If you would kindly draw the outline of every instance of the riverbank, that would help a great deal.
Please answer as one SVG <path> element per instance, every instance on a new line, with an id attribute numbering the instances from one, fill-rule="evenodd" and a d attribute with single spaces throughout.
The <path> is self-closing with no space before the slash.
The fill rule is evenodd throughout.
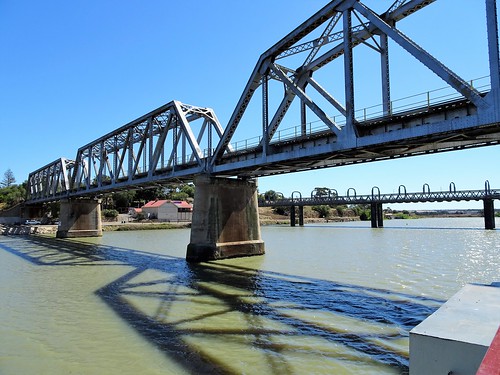
<path id="1" fill-rule="evenodd" d="M 123 231 L 156 230 L 187 228 L 191 228 L 191 222 L 168 222 L 146 221 L 103 221 L 102 228 L 104 232 Z M 410 219 L 433 218 L 470 217 L 478 217 L 482 216 L 475 212 L 453 211 L 438 212 L 430 211 L 419 211 L 414 212 L 390 214 L 386 214 L 386 219 Z M 40 234 L 55 234 L 57 231 L 57 225 L 16 225 L 0 224 L 0 233 L 7 235 Z M 316 212 L 309 208 L 304 213 L 304 223 L 308 224 L 340 222 L 349 222 L 360 221 L 359 217 L 355 216 L 351 213 L 344 216 L 337 216 L 326 218 L 320 218 Z M 269 207 L 259 207 L 259 216 L 261 226 L 277 225 L 290 225 L 290 219 L 288 215 L 282 215 L 275 213 L 273 209 Z"/>

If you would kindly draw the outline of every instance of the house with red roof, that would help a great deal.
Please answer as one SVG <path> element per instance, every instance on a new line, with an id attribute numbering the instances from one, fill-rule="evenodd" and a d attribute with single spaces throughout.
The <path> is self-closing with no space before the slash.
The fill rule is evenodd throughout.
<path id="1" fill-rule="evenodd" d="M 185 201 L 169 200 L 157 200 L 146 203 L 142 208 L 142 212 L 147 218 L 152 219 L 156 219 L 159 221 L 171 221 L 175 222 L 182 221 L 192 221 L 192 215 L 193 205 Z"/>

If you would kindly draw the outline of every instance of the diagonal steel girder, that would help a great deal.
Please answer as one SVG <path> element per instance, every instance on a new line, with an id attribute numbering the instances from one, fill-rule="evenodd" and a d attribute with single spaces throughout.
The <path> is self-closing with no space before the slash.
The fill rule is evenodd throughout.
<path id="1" fill-rule="evenodd" d="M 214 152 L 210 165 L 213 166 L 218 159 L 225 152 L 238 125 L 255 91 L 261 85 L 262 75 L 269 73 L 270 65 L 278 55 L 292 46 L 330 18 L 336 13 L 336 7 L 341 4 L 344 0 L 334 0 L 328 4 L 299 26 L 273 46 L 261 55 L 246 85 L 234 111 L 225 129 L 222 137 Z"/>
<path id="2" fill-rule="evenodd" d="M 170 151 L 171 145 L 165 145 L 170 138 L 174 139 L 174 147 L 182 147 L 183 164 L 189 159 L 190 168 L 203 171 L 206 166 L 205 156 L 200 146 L 201 142 L 208 147 L 208 157 L 213 147 L 212 140 L 218 142 L 224 131 L 212 109 L 192 106 L 177 101 L 173 101 L 87 144 L 79 149 L 74 162 L 60 159 L 30 174 L 27 193 L 30 200 L 45 201 L 70 194 L 78 196 L 98 192 L 118 190 L 124 185 L 147 184 L 154 179 L 158 179 L 160 175 L 164 178 L 178 173 L 165 167 L 164 158 Z M 193 121 L 201 121 L 200 131 L 195 135 L 192 126 Z M 182 138 L 182 145 L 175 142 L 176 138 Z M 192 152 L 190 156 L 185 152 Z"/>
<path id="3" fill-rule="evenodd" d="M 376 27 L 392 39 L 447 83 L 475 105 L 479 108 L 486 108 L 488 105 L 477 90 L 472 87 L 456 74 L 435 58 L 419 46 L 413 41 L 396 28 L 389 25 L 370 9 L 360 2 L 356 2 L 353 7 L 372 23 Z"/>
<path id="4" fill-rule="evenodd" d="M 348 7 L 352 7 L 356 0 L 335 0 L 328 4 L 264 53 L 260 57 L 235 108 L 222 137 L 210 161 L 210 169 L 216 164 L 230 144 L 231 139 L 238 126 L 245 111 L 255 92 L 263 82 L 263 77 L 271 72 L 271 65 L 281 54 L 285 54 L 292 46 L 329 19 L 337 15 L 339 10 L 344 10 Z M 312 42 L 308 42 L 300 52 L 310 49 L 315 51 L 305 60 L 310 63 L 302 68 L 311 72 L 315 71 L 344 53 L 344 43 L 327 53 L 312 61 L 310 60 L 320 51 L 318 47 L 329 43 L 328 36 L 323 36 Z M 400 20 L 435 1 L 436 0 L 411 0 L 404 3 L 400 1 L 394 3 L 392 7 L 383 15 L 386 20 L 393 23 Z M 379 29 L 370 24 L 357 26 L 352 31 L 353 47 L 372 37 L 374 31 Z M 325 90 L 321 89 L 317 91 L 342 113 L 346 113 L 345 108 Z M 283 101 L 279 108 L 286 111 L 290 103 L 287 104 Z M 276 113 L 275 118 L 280 119 L 284 115 Z M 294 93 L 294 91 L 289 99 L 293 100 Z M 264 134 L 264 138 L 268 138 L 268 134 Z M 276 129 L 270 127 L 270 130 Z M 317 82 L 316 86 L 320 87 Z"/>
<path id="5" fill-rule="evenodd" d="M 45 196 L 53 197 L 60 192 L 69 190 L 69 182 L 71 171 L 74 165 L 74 161 L 63 158 L 59 158 L 53 162 L 29 174 L 26 195 L 26 200 L 36 199 Z"/>
<path id="6" fill-rule="evenodd" d="M 306 93 L 281 70 L 276 64 L 272 64 L 271 69 L 290 90 L 303 101 L 304 101 L 309 108 L 329 127 L 331 131 L 338 135 L 340 134 L 340 127 L 331 120 L 317 104 L 308 97 Z"/>

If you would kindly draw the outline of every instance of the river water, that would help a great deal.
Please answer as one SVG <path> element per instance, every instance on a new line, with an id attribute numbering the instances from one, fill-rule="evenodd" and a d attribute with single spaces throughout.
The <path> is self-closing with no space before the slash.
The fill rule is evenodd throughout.
<path id="1" fill-rule="evenodd" d="M 61 374 L 398 374 L 408 372 L 409 331 L 467 283 L 490 283 L 500 281 L 500 230 L 485 231 L 482 218 L 387 220 L 383 229 L 373 229 L 363 222 L 309 225 L 304 227 L 269 226 L 261 228 L 267 255 L 191 265 L 184 258 L 189 238 L 189 229 L 125 232 L 106 232 L 103 237 L 83 240 L 60 240 L 38 236 L 0 236 L 0 375 Z"/>

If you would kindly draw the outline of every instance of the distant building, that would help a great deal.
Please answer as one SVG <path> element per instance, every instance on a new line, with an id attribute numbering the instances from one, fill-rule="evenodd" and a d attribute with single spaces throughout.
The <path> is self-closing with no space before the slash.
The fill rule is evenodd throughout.
<path id="1" fill-rule="evenodd" d="M 142 212 L 146 218 L 152 219 L 156 219 L 160 221 L 192 221 L 192 213 L 193 205 L 185 201 L 161 200 L 157 200 L 155 201 L 151 201 L 142 207 Z"/>

